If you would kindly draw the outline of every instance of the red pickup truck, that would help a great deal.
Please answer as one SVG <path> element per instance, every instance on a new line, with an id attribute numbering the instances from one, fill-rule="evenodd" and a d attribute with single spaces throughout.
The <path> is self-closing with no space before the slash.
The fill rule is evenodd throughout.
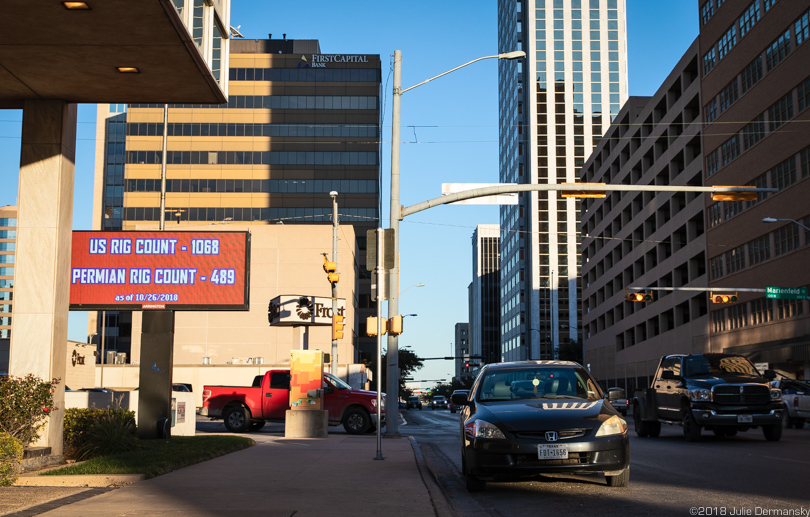
<path id="1" fill-rule="evenodd" d="M 226 428 L 232 432 L 254 431 L 262 428 L 267 421 L 283 422 L 289 409 L 290 375 L 289 370 L 271 370 L 256 377 L 252 387 L 220 386 L 205 386 L 202 393 L 203 405 L 199 414 L 214 419 L 223 418 Z M 377 396 L 376 392 L 356 390 L 340 379 L 330 374 L 324 374 L 323 408 L 328 410 L 329 425 L 342 424 L 349 434 L 363 434 L 375 429 L 377 412 L 376 408 Z M 384 421 L 385 409 L 385 396 L 383 394 L 381 411 Z"/>

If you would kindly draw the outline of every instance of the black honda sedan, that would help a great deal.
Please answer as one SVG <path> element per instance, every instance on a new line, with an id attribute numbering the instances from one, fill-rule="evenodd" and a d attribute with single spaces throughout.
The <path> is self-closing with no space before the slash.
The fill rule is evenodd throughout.
<path id="1" fill-rule="evenodd" d="M 574 362 L 556 361 L 524 361 L 484 365 L 471 390 L 471 395 L 453 395 L 453 402 L 463 407 L 461 417 L 462 466 L 468 491 L 484 491 L 487 481 L 512 481 L 530 478 L 547 473 L 604 473 L 609 486 L 627 486 L 629 479 L 629 444 L 627 423 L 610 403 L 597 383 L 583 367 Z"/>

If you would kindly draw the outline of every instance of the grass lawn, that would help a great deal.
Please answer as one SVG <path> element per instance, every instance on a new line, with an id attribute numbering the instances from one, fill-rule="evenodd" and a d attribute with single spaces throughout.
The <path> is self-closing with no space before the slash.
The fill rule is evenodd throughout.
<path id="1" fill-rule="evenodd" d="M 82 463 L 46 472 L 40 475 L 118 474 L 144 474 L 147 479 L 255 445 L 253 439 L 236 436 L 225 436 L 173 437 L 169 440 L 140 440 L 138 450 L 93 458 Z"/>

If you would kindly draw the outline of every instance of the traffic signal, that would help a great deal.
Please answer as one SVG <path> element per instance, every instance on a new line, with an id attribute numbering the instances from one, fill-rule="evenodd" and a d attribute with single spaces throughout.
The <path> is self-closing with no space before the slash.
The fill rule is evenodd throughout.
<path id="1" fill-rule="evenodd" d="M 337 266 L 336 262 L 329 261 L 324 255 L 324 263 L 323 268 L 327 275 L 328 281 L 331 283 L 337 283 L 339 280 L 339 276 L 336 272 L 336 268 Z"/>
<path id="2" fill-rule="evenodd" d="M 719 201 L 757 201 L 757 192 L 714 192 L 711 194 L 712 200 Z M 728 186 L 718 186 L 716 187 L 733 188 L 744 188 L 746 187 Z M 746 188 L 754 188 L 749 186 Z"/>
<path id="3" fill-rule="evenodd" d="M 586 190 L 563 190 L 559 192 L 562 198 L 574 197 L 575 198 L 606 198 L 606 190 Z M 562 183 L 562 185 L 575 185 L 591 187 L 597 186 L 595 187 L 605 186 L 605 183 Z"/>
<path id="4" fill-rule="evenodd" d="M 626 300 L 633 302 L 648 302 L 652 301 L 652 292 L 647 293 L 641 292 L 632 292 L 626 291 Z"/>
<path id="5" fill-rule="evenodd" d="M 377 336 L 377 317 L 371 317 L 371 316 L 367 318 L 366 332 L 367 336 Z M 381 318 L 381 335 L 385 335 L 387 331 L 388 323 L 385 318 Z"/>
<path id="6" fill-rule="evenodd" d="M 388 323 L 388 330 L 389 334 L 393 336 L 397 336 L 403 332 L 403 316 L 397 315 L 391 318 Z"/>
<path id="7" fill-rule="evenodd" d="M 344 317 L 336 314 L 332 316 L 332 340 L 342 339 L 344 335 L 343 333 L 344 325 Z"/>
<path id="8" fill-rule="evenodd" d="M 718 294 L 710 293 L 710 298 L 713 303 L 736 303 L 738 299 L 736 292 L 732 294 L 730 293 L 726 293 Z"/>

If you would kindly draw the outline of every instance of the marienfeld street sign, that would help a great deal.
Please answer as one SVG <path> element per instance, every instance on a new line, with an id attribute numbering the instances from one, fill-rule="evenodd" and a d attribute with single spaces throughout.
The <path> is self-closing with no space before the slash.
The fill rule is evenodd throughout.
<path id="1" fill-rule="evenodd" d="M 768 286 L 766 289 L 766 298 L 777 299 L 791 299 L 802 300 L 807 299 L 807 288 L 778 287 L 772 286 Z"/>

